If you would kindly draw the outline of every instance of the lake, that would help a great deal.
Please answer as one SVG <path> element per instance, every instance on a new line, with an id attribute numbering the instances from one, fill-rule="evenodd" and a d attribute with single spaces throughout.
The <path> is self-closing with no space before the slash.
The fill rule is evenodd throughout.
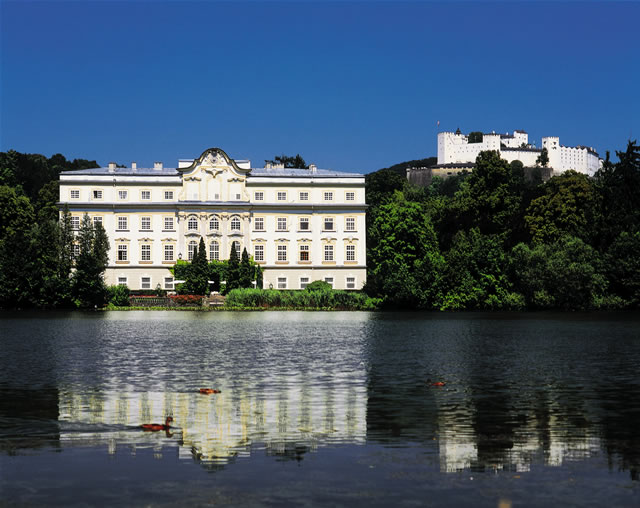
<path id="1" fill-rule="evenodd" d="M 134 312 L 0 313 L 0 505 L 93 506 L 116 505 L 148 506 L 205 505 L 279 506 L 283 505 L 396 506 L 636 506 L 640 504 L 640 316 L 631 314 L 475 314 L 319 312 Z M 170 432 L 143 432 L 140 424 L 163 423 L 167 415 L 174 419 Z M 200 394 L 199 388 L 215 388 L 220 394 Z"/>

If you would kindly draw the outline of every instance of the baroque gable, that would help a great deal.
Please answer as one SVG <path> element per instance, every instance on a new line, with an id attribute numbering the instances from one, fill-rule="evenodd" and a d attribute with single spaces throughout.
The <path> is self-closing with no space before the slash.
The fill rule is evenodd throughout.
<path id="1" fill-rule="evenodd" d="M 250 170 L 241 168 L 222 150 L 218 148 L 211 148 L 204 151 L 201 156 L 194 160 L 191 165 L 177 169 L 182 174 L 183 188 L 179 195 L 179 201 L 203 201 L 207 202 L 218 201 L 241 201 L 248 200 L 249 196 L 245 189 L 246 177 Z"/>

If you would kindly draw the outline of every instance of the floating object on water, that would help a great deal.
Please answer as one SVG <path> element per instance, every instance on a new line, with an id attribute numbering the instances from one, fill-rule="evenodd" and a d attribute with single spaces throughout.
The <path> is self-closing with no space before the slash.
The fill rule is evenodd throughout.
<path id="1" fill-rule="evenodd" d="M 199 391 L 202 394 L 217 394 L 221 393 L 221 391 L 216 389 L 206 388 L 200 388 Z"/>
<path id="2" fill-rule="evenodd" d="M 444 382 L 440 381 L 432 382 L 430 379 L 426 381 L 431 385 L 429 386 L 438 387 L 443 387 L 447 384 Z"/>
<path id="3" fill-rule="evenodd" d="M 142 429 L 145 431 L 161 431 L 165 430 L 166 431 L 170 430 L 170 424 L 173 420 L 172 416 L 167 416 L 166 420 L 164 425 L 160 424 L 145 424 L 141 425 Z"/>

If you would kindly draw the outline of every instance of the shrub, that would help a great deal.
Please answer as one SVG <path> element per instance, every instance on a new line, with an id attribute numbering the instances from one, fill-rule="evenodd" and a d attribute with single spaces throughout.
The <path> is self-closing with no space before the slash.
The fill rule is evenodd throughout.
<path id="1" fill-rule="evenodd" d="M 130 289 L 125 285 L 113 285 L 108 288 L 108 301 L 110 305 L 117 306 L 128 306 L 129 304 Z"/>
<path id="2" fill-rule="evenodd" d="M 307 291 L 316 291 L 320 290 L 324 291 L 328 291 L 332 290 L 332 286 L 328 283 L 324 281 L 320 280 L 316 280 L 307 285 L 306 288 Z"/>
<path id="3" fill-rule="evenodd" d="M 201 306 L 204 296 L 200 295 L 172 295 L 168 297 L 170 298 L 174 305 L 181 306 Z"/>
<path id="4" fill-rule="evenodd" d="M 306 309 L 347 310 L 375 310 L 380 304 L 382 300 L 369 298 L 364 293 L 355 291 L 337 291 L 320 285 L 323 289 L 319 290 L 291 291 L 252 289 L 234 289 L 227 294 L 225 305 L 230 308 L 244 308 L 248 309 L 269 308 L 296 309 L 302 310 Z M 329 285 L 319 280 L 323 284 Z"/>

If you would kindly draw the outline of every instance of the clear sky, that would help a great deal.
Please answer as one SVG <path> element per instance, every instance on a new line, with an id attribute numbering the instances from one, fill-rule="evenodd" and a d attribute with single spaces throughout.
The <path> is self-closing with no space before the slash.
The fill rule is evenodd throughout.
<path id="1" fill-rule="evenodd" d="M 623 149 L 628 139 L 640 139 L 640 3 L 632 2 L 296 2 L 61 2 L 1 1 L 0 149 L 92 159 L 147 166 L 158 160 L 174 168 L 179 158 L 196 158 L 208 147 L 220 147 L 234 158 L 248 158 L 256 168 L 277 154 L 298 154 L 322 168 L 366 172 L 407 160 L 436 155 L 437 121 L 441 130 L 504 132 L 522 128 L 539 147 L 543 135 L 557 135 L 563 145 L 590 145 L 601 153 Z"/>

